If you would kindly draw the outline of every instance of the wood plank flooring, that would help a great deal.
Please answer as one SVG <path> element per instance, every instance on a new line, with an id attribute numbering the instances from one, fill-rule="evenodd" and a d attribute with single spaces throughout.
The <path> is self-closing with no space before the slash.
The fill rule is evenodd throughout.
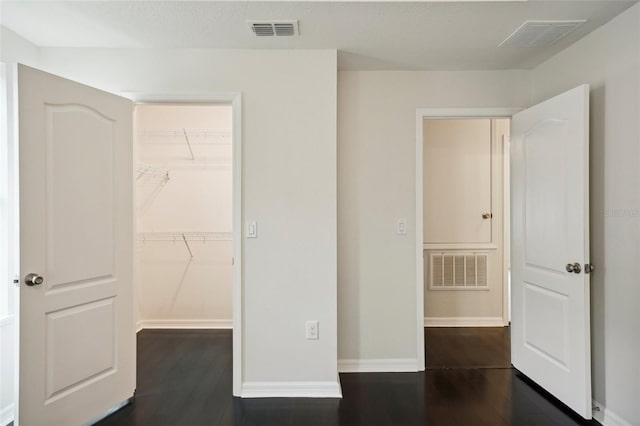
<path id="1" fill-rule="evenodd" d="M 367 426 L 411 426 L 415 425 L 480 426 L 519 425 L 526 426 L 577 425 L 580 421 L 549 400 L 520 378 L 511 368 L 437 368 L 419 373 L 390 373 L 340 374 L 343 399 L 240 399 L 231 397 L 232 381 L 231 330 L 143 330 L 138 335 L 138 385 L 135 402 L 101 421 L 99 426 L 197 426 L 201 425 L 312 426 L 316 425 Z"/>
<path id="2" fill-rule="evenodd" d="M 430 327 L 425 329 L 425 356 L 427 369 L 440 368 L 511 368 L 510 351 L 510 333 L 508 327 L 453 327 L 449 328 Z"/>

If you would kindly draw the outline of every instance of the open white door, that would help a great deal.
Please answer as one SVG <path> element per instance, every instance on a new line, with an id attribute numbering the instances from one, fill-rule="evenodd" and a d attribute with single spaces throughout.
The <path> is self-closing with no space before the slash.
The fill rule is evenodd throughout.
<path id="1" fill-rule="evenodd" d="M 583 85 L 513 116 L 511 142 L 512 284 L 512 364 L 519 370 L 586 419 L 591 419 L 590 310 L 589 210 L 589 86 Z"/>
<path id="2" fill-rule="evenodd" d="M 19 425 L 73 426 L 83 424 L 132 397 L 135 389 L 135 337 L 133 319 L 133 214 L 132 103 L 125 99 L 24 66 L 18 67 L 20 184 L 20 346 Z"/>

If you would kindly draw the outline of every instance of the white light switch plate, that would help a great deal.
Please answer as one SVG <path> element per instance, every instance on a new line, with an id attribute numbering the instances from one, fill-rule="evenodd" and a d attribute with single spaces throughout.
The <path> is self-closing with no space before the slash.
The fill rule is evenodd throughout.
<path id="1" fill-rule="evenodd" d="M 402 218 L 400 219 L 398 219 L 397 222 L 396 231 L 398 235 L 405 235 L 407 234 L 407 230 L 406 219 Z"/>
<path id="2" fill-rule="evenodd" d="M 254 221 L 247 223 L 247 238 L 257 238 L 257 223 Z"/>

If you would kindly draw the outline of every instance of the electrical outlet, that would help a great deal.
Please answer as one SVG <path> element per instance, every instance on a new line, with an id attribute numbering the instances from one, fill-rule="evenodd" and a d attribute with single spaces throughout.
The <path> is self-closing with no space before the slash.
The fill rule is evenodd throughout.
<path id="1" fill-rule="evenodd" d="M 315 340 L 319 339 L 319 326 L 318 321 L 307 321 L 306 324 L 306 338 L 308 339 Z"/>

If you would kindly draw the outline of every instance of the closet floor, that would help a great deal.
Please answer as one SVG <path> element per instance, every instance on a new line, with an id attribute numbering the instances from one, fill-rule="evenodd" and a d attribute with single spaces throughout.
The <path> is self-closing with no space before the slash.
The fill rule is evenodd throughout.
<path id="1" fill-rule="evenodd" d="M 241 399 L 232 397 L 232 336 L 230 330 L 143 330 L 138 335 L 137 388 L 135 402 L 101 421 L 98 425 L 138 426 L 260 425 L 294 426 L 331 425 L 375 426 L 432 425 L 462 426 L 477 425 L 495 426 L 500 425 L 577 425 L 581 421 L 546 398 L 524 381 L 511 369 L 437 369 L 419 373 L 361 373 L 340 374 L 343 399 L 305 399 L 293 398 Z"/>

